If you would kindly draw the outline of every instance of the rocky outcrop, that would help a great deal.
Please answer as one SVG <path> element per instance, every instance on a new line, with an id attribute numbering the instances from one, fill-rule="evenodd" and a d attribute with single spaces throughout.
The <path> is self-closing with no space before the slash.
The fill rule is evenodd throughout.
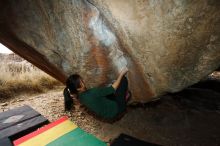
<path id="1" fill-rule="evenodd" d="M 127 66 L 129 69 L 129 80 L 134 99 L 140 102 L 147 102 L 167 92 L 175 92 L 197 82 L 220 66 L 220 2 L 217 0 L 184 1 L 180 0 L 173 1 L 145 0 L 140 1 L 128 0 L 74 0 L 70 1 L 66 0 L 50 0 L 46 1 L 38 0 L 22 0 L 18 1 L 14 0 L 6 1 L 0 1 L 0 42 L 2 43 L 18 54 L 59 80 L 65 82 L 66 77 L 73 73 L 80 73 L 87 82 L 89 86 L 103 85 L 114 79 L 123 67 Z"/>

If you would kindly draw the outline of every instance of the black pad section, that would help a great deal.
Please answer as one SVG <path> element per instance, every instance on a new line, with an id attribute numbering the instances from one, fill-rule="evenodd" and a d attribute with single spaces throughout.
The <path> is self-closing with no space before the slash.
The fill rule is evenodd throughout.
<path id="1" fill-rule="evenodd" d="M 0 138 L 7 138 L 7 137 L 12 141 L 21 137 L 29 133 L 34 131 L 44 125 L 49 123 L 49 121 L 39 113 L 30 107 L 26 105 L 27 106 L 24 106 L 17 108 L 1 113 L 0 114 Z"/>
<path id="2" fill-rule="evenodd" d="M 110 146 L 159 146 L 161 145 L 151 143 L 144 141 L 138 139 L 127 135 L 125 134 L 120 134 L 119 137 L 118 137 L 112 142 Z"/>
<path id="3" fill-rule="evenodd" d="M 13 146 L 13 145 L 9 139 L 7 138 L 3 138 L 1 139 L 0 140 L 0 146 Z"/>
<path id="4" fill-rule="evenodd" d="M 34 118 L 32 117 L 40 116 L 40 113 L 39 113 L 30 107 L 26 105 L 24 106 L 10 110 L 0 113 L 0 131 L 11 126 L 26 120 L 29 119 Z"/>
<path id="5" fill-rule="evenodd" d="M 39 117 L 35 117 L 31 119 L 27 120 L 7 128 L 0 131 L 0 138 L 8 137 L 12 140 L 16 139 L 17 138 L 21 137 L 31 132 L 36 130 L 38 128 L 48 123 L 48 120 L 42 116 L 37 116 Z"/>

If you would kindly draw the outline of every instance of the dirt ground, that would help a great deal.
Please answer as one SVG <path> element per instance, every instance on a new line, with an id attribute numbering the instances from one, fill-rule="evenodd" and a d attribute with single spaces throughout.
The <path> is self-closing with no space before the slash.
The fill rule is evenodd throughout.
<path id="1" fill-rule="evenodd" d="M 0 112 L 27 104 L 38 111 L 51 121 L 53 121 L 64 115 L 68 115 L 73 122 L 86 131 L 96 136 L 106 142 L 110 141 L 116 137 L 122 132 L 146 141 L 163 145 L 205 145 L 209 146 L 214 145 L 220 145 L 220 94 L 219 89 L 220 85 L 218 81 L 216 86 L 212 86 L 212 84 L 208 84 L 211 89 L 191 87 L 181 92 L 174 94 L 169 94 L 160 98 L 160 100 L 143 105 L 139 105 L 135 107 L 129 106 L 125 115 L 118 121 L 111 124 L 100 121 L 87 113 L 79 104 L 75 105 L 75 109 L 70 112 L 64 112 L 63 95 L 61 89 L 50 91 L 50 92 L 38 95 L 24 95 L 14 98 L 1 100 L 0 105 Z"/>

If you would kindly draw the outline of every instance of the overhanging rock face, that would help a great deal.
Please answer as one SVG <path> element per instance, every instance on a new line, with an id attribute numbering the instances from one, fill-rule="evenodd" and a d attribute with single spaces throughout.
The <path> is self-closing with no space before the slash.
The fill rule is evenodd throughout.
<path id="1" fill-rule="evenodd" d="M 129 85 L 135 100 L 141 102 L 147 102 L 167 92 L 176 92 L 192 84 L 197 82 L 217 68 L 220 64 L 220 2 L 217 0 L 174 0 L 163 1 L 159 0 L 143 0 L 139 1 L 131 0 L 46 0 L 6 0 L 0 2 L 0 42 L 7 46 L 12 50 L 59 80 L 64 82 L 68 75 L 74 73 L 78 73 L 85 79 L 89 86 L 96 86 L 105 84 L 114 79 L 123 67 L 127 66 L 129 69 Z"/>

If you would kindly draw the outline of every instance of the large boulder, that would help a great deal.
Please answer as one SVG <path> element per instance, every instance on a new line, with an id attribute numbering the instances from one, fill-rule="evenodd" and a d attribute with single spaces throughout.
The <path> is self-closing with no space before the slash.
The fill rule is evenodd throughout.
<path id="1" fill-rule="evenodd" d="M 134 100 L 141 102 L 146 102 L 168 92 L 177 92 L 188 86 L 197 82 L 209 74 L 214 70 L 220 66 L 220 1 L 216 0 L 140 0 L 18 0 L 2 0 L 0 3 L 0 42 L 7 46 L 16 53 L 23 57 L 54 77 L 63 83 L 71 73 L 78 73 L 85 79 L 88 86 L 95 86 L 104 85 L 114 79 L 123 67 L 127 66 L 130 70 L 128 75 L 130 88 L 133 94 Z"/>

